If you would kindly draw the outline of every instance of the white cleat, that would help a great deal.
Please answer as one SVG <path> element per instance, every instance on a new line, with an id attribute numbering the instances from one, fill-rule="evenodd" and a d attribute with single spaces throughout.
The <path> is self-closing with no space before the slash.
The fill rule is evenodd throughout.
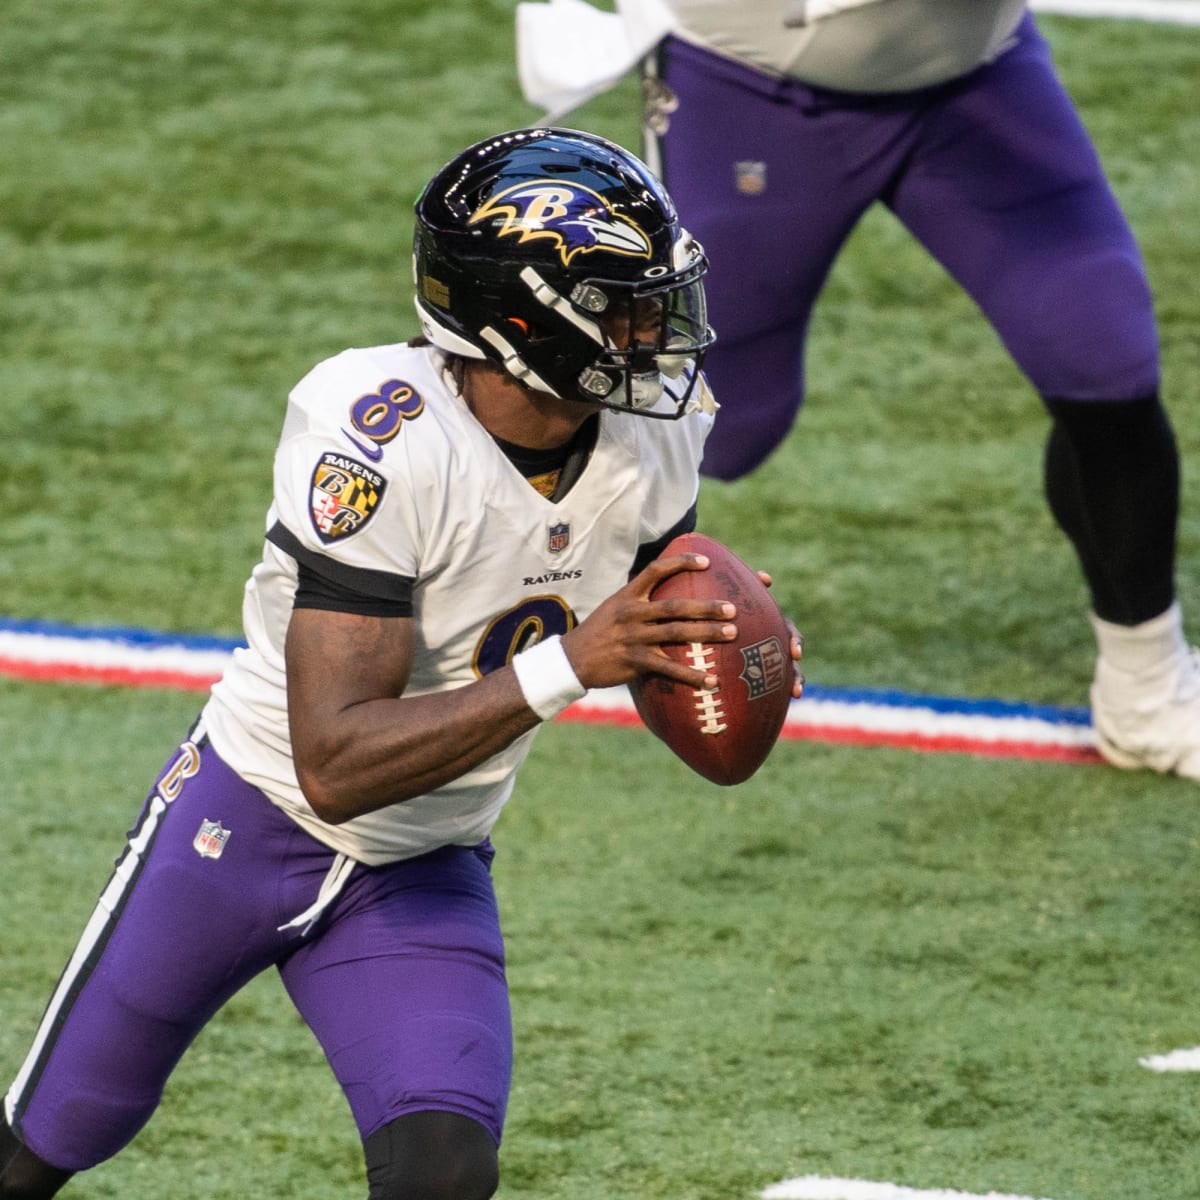
<path id="1" fill-rule="evenodd" d="M 1091 693 L 1093 724 L 1100 752 L 1109 763 L 1124 769 L 1147 769 L 1200 781 L 1200 649 L 1184 645 L 1180 651 L 1151 670 L 1131 671 L 1118 668 L 1100 656 Z"/>

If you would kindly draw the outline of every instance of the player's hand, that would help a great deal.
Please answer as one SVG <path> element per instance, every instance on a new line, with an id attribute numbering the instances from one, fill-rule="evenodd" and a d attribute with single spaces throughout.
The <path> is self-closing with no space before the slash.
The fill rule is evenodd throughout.
<path id="1" fill-rule="evenodd" d="M 790 653 L 793 660 L 797 665 L 794 674 L 792 693 L 793 698 L 798 699 L 802 696 L 805 682 L 805 678 L 798 665 L 802 659 L 803 649 L 803 636 L 792 621 L 784 615 L 791 633 Z M 771 588 L 773 580 L 769 573 L 762 571 L 756 571 L 757 576 L 766 587 Z"/>
<path id="2" fill-rule="evenodd" d="M 707 556 L 692 553 L 656 559 L 576 627 L 562 637 L 563 647 L 581 684 L 589 688 L 625 685 L 641 674 L 655 673 L 667 676 L 691 688 L 713 688 L 718 684 L 715 676 L 674 661 L 658 647 L 666 643 L 727 642 L 737 637 L 735 606 L 729 601 L 678 598 L 658 601 L 650 599 L 652 591 L 665 579 L 683 570 L 705 570 L 709 564 Z"/>
<path id="3" fill-rule="evenodd" d="M 795 664 L 792 691 L 793 698 L 798 699 L 802 698 L 805 681 L 805 677 L 800 667 L 803 651 L 803 637 L 792 621 L 788 618 L 788 625 L 792 635 L 790 649 L 792 659 Z"/>

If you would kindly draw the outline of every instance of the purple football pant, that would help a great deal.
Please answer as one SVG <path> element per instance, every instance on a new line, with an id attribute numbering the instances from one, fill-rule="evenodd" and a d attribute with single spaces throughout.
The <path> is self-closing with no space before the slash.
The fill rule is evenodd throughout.
<path id="1" fill-rule="evenodd" d="M 222 1004 L 257 974 L 274 964 L 301 1016 L 316 1034 L 364 1137 L 399 1115 L 419 1110 L 447 1110 L 476 1119 L 500 1142 L 511 1072 L 511 1029 L 502 940 L 489 869 L 491 847 L 445 847 L 415 859 L 372 869 L 356 863 L 341 892 L 311 928 L 279 928 L 310 908 L 335 861 L 335 853 L 312 838 L 235 773 L 202 741 L 184 743 L 161 775 L 37 1032 L 34 1045 L 7 1098 L 15 1129 L 33 1152 L 60 1169 L 83 1170 L 117 1153 L 152 1116 L 169 1074 L 187 1047 Z"/>
<path id="2" fill-rule="evenodd" d="M 704 473 L 731 480 L 757 467 L 788 433 L 804 397 L 804 344 L 811 311 L 836 255 L 861 217 L 876 200 L 885 204 L 977 303 L 1040 395 L 1068 400 L 1128 400 L 1152 395 L 1158 388 L 1158 346 L 1150 293 L 1138 247 L 1107 183 L 1091 142 L 1054 71 L 1046 43 L 1027 15 L 1013 49 L 954 83 L 913 93 L 872 97 L 836 93 L 766 76 L 673 38 L 663 45 L 658 70 L 679 103 L 661 140 L 647 142 L 687 227 L 703 243 L 712 264 L 706 287 L 717 340 L 705 367 L 722 410 L 704 459 Z"/>

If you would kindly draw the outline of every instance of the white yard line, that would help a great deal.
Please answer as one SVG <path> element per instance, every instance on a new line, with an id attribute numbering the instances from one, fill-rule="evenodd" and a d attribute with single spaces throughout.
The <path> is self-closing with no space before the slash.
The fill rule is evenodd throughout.
<path id="1" fill-rule="evenodd" d="M 1185 25 L 1200 25 L 1200 4 L 1191 0 L 1031 0 L 1030 7 L 1036 11 L 1073 16 L 1135 19 Z"/>
<path id="2" fill-rule="evenodd" d="M 1152 1055 L 1139 1058 L 1138 1063 L 1144 1067 L 1159 1072 L 1193 1072 L 1200 1071 L 1200 1046 L 1184 1049 L 1178 1049 L 1162 1055 Z"/>
<path id="3" fill-rule="evenodd" d="M 766 1188 L 761 1194 L 764 1200 L 1040 1200 L 1038 1198 L 991 1192 L 981 1194 L 942 1189 L 916 1189 L 895 1184 L 815 1176 L 806 1176 L 784 1181 Z"/>

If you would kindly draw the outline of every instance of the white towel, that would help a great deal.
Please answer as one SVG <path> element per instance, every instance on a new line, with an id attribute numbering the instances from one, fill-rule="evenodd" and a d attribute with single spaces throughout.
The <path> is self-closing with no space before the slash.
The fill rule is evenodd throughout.
<path id="1" fill-rule="evenodd" d="M 551 124 L 596 95 L 614 86 L 674 27 L 671 14 L 659 0 L 617 0 L 617 13 L 604 12 L 581 0 L 525 0 L 516 7 L 517 70 L 523 94 L 530 103 L 545 109 L 544 122 Z"/>

